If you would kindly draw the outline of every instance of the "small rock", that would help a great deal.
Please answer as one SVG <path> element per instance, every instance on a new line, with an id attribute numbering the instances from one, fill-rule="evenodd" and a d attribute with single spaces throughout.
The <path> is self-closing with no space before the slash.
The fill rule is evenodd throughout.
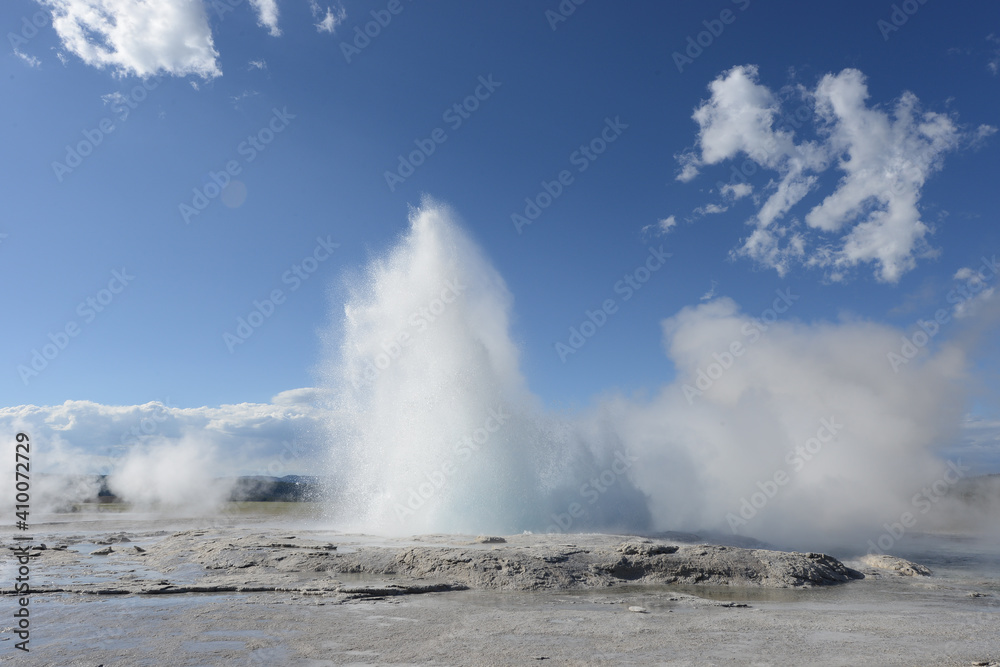
<path id="1" fill-rule="evenodd" d="M 930 576 L 932 573 L 930 569 L 926 567 L 901 558 L 880 554 L 868 554 L 859 559 L 865 564 L 874 568 L 898 572 L 900 574 L 906 576 Z"/>
<path id="2" fill-rule="evenodd" d="M 505 538 L 496 536 L 487 536 L 481 535 L 475 538 L 475 540 L 478 543 L 488 544 L 495 543 L 506 543 Z"/>
<path id="3" fill-rule="evenodd" d="M 106 547 L 92 552 L 91 551 L 91 555 L 108 555 L 113 553 L 113 549 L 109 546 Z"/>
<path id="4" fill-rule="evenodd" d="M 628 611 L 636 613 L 648 613 L 646 608 L 639 606 L 629 606 Z"/>
<path id="5" fill-rule="evenodd" d="M 672 554 L 678 552 L 678 547 L 673 545 L 653 544 L 646 542 L 625 542 L 616 547 L 617 552 L 627 555 L 637 555 L 646 556 L 666 554 Z"/>
<path id="6" fill-rule="evenodd" d="M 144 553 L 147 551 L 146 550 L 138 546 L 133 546 L 133 548 L 134 552 L 138 554 Z"/>

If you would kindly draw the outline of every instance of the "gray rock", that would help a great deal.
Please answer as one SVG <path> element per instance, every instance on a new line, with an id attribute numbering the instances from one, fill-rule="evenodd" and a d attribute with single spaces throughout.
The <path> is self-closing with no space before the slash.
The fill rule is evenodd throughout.
<path id="1" fill-rule="evenodd" d="M 861 562 L 870 567 L 882 570 L 893 571 L 905 576 L 930 576 L 932 573 L 930 569 L 926 567 L 901 558 L 880 554 L 867 554 L 860 559 Z"/>

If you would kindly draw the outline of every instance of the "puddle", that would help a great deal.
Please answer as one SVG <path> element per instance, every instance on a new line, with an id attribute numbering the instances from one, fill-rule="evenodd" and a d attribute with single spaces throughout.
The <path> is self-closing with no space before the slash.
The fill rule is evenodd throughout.
<path id="1" fill-rule="evenodd" d="M 202 636 L 238 637 L 243 637 L 257 639 L 264 639 L 269 637 L 268 633 L 262 631 L 248 630 L 212 630 L 210 631 L 201 632 Z"/>
<path id="2" fill-rule="evenodd" d="M 129 581 L 136 580 L 160 580 L 168 578 L 164 573 L 146 567 L 139 561 L 118 559 L 113 556 L 90 556 L 93 552 L 106 546 L 90 542 L 80 542 L 69 547 L 66 551 L 80 554 L 81 558 L 75 562 L 56 566 L 47 570 L 44 561 L 36 564 L 32 571 L 32 575 L 38 585 L 55 587 L 78 584 L 108 583 L 121 580 Z"/>
<path id="3" fill-rule="evenodd" d="M 331 574 L 334 579 L 346 584 L 370 584 L 391 583 L 399 580 L 399 576 L 395 575 L 381 574 L 377 575 L 366 573 L 347 573 L 333 572 Z M 412 579 L 407 579 L 407 581 L 412 581 Z"/>
<path id="4" fill-rule="evenodd" d="M 181 643 L 181 646 L 184 651 L 195 653 L 210 653 L 222 651 L 237 651 L 242 650 L 246 647 L 246 643 L 241 641 L 229 641 L 219 640 L 217 641 L 206 641 L 202 642 L 196 641 L 186 641 Z"/>

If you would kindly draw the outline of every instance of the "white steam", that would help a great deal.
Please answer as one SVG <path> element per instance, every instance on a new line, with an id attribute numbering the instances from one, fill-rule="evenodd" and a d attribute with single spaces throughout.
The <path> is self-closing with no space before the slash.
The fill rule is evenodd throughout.
<path id="1" fill-rule="evenodd" d="M 224 503 L 232 486 L 232 480 L 220 479 L 221 468 L 216 458 L 214 447 L 203 439 L 187 436 L 176 440 L 155 436 L 134 447 L 118 462 L 114 471 L 107 479 L 109 489 L 116 495 L 139 509 L 204 513 L 215 509 Z"/>
<path id="2" fill-rule="evenodd" d="M 77 504 L 96 497 L 100 487 L 99 477 L 90 472 L 97 457 L 90 456 L 80 449 L 73 446 L 57 434 L 38 435 L 22 421 L 15 421 L 10 432 L 10 454 L 0 461 L 0 506 L 8 516 L 14 517 L 15 504 L 28 504 L 32 514 L 71 511 Z M 15 435 L 24 432 L 28 437 L 26 450 L 18 450 L 29 459 L 15 457 Z M 18 498 L 18 493 L 28 493 L 28 502 Z M 21 472 L 23 476 L 16 476 L 15 472 Z M 25 467 L 15 468 L 18 463 Z"/>
<path id="3" fill-rule="evenodd" d="M 793 321 L 795 294 L 776 297 L 789 316 L 752 318 L 726 297 L 685 309 L 664 321 L 665 348 L 678 377 L 647 402 L 612 396 L 576 418 L 546 414 L 527 388 L 509 332 L 510 295 L 501 277 L 443 207 L 428 200 L 411 217 L 411 229 L 391 252 L 370 264 L 365 275 L 354 283 L 341 321 L 333 325 L 322 370 L 328 394 L 331 470 L 342 490 L 334 505 L 340 524 L 382 533 L 459 532 L 541 530 L 695 530 L 750 536 L 788 546 L 861 545 L 912 506 L 912 495 L 941 478 L 948 466 L 933 454 L 955 438 L 963 412 L 964 354 L 946 344 L 893 371 L 886 356 L 900 347 L 901 331 L 867 322 L 801 324 Z"/>
<path id="4" fill-rule="evenodd" d="M 331 394 L 331 428 L 335 460 L 333 474 L 340 479 L 344 492 L 338 502 L 341 518 L 379 532 L 414 532 L 489 529 L 503 531 L 545 528 L 545 511 L 577 479 L 564 462 L 571 459 L 591 468 L 596 462 L 570 436 L 542 416 L 519 371 L 518 352 L 508 333 L 508 315 L 512 300 L 501 277 L 441 207 L 431 204 L 411 216 L 412 230 L 386 258 L 374 261 L 344 310 L 342 337 L 331 336 L 331 354 L 323 369 Z"/>

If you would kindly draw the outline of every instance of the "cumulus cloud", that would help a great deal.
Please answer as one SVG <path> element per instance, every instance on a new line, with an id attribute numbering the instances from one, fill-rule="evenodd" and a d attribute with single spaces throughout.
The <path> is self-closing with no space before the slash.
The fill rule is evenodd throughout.
<path id="1" fill-rule="evenodd" d="M 747 179 L 760 169 L 778 173 L 765 189 L 769 192 L 750 221 L 754 228 L 737 252 L 785 274 L 795 264 L 821 268 L 831 280 L 840 280 L 860 264 L 874 264 L 876 278 L 892 284 L 915 266 L 917 259 L 934 253 L 925 239 L 933 231 L 921 218 L 918 203 L 927 178 L 942 167 L 944 154 L 958 148 L 964 140 L 977 141 L 990 134 L 989 127 L 966 133 L 947 115 L 922 110 L 915 95 L 904 91 L 890 112 L 867 105 L 868 91 L 864 75 L 854 68 L 824 76 L 814 90 L 797 90 L 802 103 L 793 118 L 811 117 L 820 139 L 797 142 L 794 129 L 802 124 L 782 117 L 782 102 L 778 95 L 759 83 L 756 66 L 735 66 L 709 84 L 710 97 L 696 108 L 692 117 L 700 126 L 696 148 L 678 156 L 681 181 L 691 181 L 702 168 L 744 156 L 742 164 L 733 167 L 729 184 L 719 183 L 720 194 L 735 200 L 752 192 Z M 786 215 L 818 186 L 820 174 L 833 165 L 843 174 L 834 191 L 805 214 L 804 225 L 797 219 L 785 221 Z"/>
<path id="2" fill-rule="evenodd" d="M 929 175 L 941 168 L 943 154 L 958 147 L 960 131 L 949 117 L 932 112 L 919 113 L 917 98 L 911 93 L 904 93 L 896 105 L 892 117 L 880 110 L 868 108 L 865 103 L 868 93 L 863 75 L 858 70 L 846 70 L 840 74 L 824 76 L 815 92 L 817 116 L 825 123 L 831 152 L 840 157 L 838 166 L 845 173 L 836 191 L 807 214 L 806 221 L 809 226 L 825 232 L 834 232 L 853 225 L 843 239 L 842 249 L 832 261 L 833 266 L 848 267 L 873 260 L 879 266 L 878 277 L 885 282 L 895 282 L 915 265 L 916 257 L 927 254 L 929 249 L 924 238 L 930 230 L 922 220 L 917 205 L 924 184 Z"/>
<path id="3" fill-rule="evenodd" d="M 100 69 L 109 67 L 119 76 L 133 75 L 145 77 L 161 73 L 179 76 L 193 74 L 205 78 L 217 77 L 222 73 L 217 64 L 218 53 L 215 49 L 204 5 L 200 0 L 163 0 L 155 2 L 135 2 L 131 0 L 39 0 L 53 13 L 53 25 L 65 49 L 79 57 L 87 64 Z"/>
<path id="4" fill-rule="evenodd" d="M 256 12 L 258 17 L 258 25 L 268 29 L 269 34 L 273 36 L 280 36 L 282 33 L 278 26 L 278 9 L 276 0 L 250 0 L 252 6 Z"/>

